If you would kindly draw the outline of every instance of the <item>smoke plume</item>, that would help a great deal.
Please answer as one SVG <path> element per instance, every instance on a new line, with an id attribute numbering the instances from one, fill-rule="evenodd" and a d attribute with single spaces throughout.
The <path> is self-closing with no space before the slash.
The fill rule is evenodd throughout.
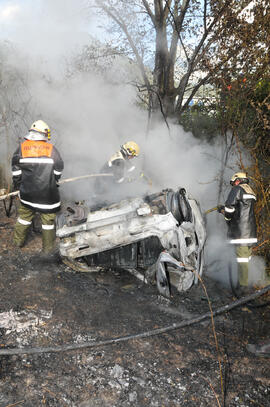
<path id="1" fill-rule="evenodd" d="M 7 64 L 16 75 L 14 95 L 5 95 L 9 132 L 10 157 L 19 140 L 24 137 L 33 121 L 43 119 L 51 128 L 52 140 L 62 155 L 65 165 L 63 179 L 98 172 L 106 160 L 119 149 L 120 145 L 129 140 L 134 140 L 139 144 L 142 152 L 139 162 L 147 176 L 152 179 L 152 186 L 147 186 L 147 191 L 151 193 L 166 188 L 184 187 L 189 195 L 197 199 L 203 211 L 217 205 L 217 192 L 222 156 L 222 143 L 219 139 L 213 146 L 197 140 L 178 125 L 170 123 L 170 135 L 164 123 L 156 123 L 146 135 L 147 112 L 135 106 L 136 90 L 131 84 L 114 82 L 113 72 L 118 72 L 118 62 L 123 67 L 123 60 L 115 59 L 111 67 L 111 73 L 105 82 L 103 75 L 90 70 L 81 72 L 74 70 L 70 75 L 70 65 L 76 56 L 92 41 L 95 34 L 95 17 L 89 18 L 84 1 L 66 0 L 50 0 L 34 2 L 29 0 L 24 2 L 8 1 L 0 7 L 0 18 L 3 25 L 1 47 L 8 40 L 8 51 L 2 57 L 1 65 Z M 226 232 L 223 220 L 211 213 L 208 220 L 207 260 L 209 268 L 221 274 L 226 268 L 226 262 L 231 255 L 226 248 Z M 62 184 L 61 193 L 63 199 L 91 201 L 93 190 L 93 180 L 83 180 L 76 183 Z M 235 162 L 231 162 L 225 173 L 225 180 L 230 179 L 233 169 L 238 170 Z M 11 114 L 8 110 L 9 105 L 16 106 L 17 115 Z M 6 71 L 4 79 L 8 85 L 10 78 Z M 224 190 L 224 198 L 228 191 Z"/>

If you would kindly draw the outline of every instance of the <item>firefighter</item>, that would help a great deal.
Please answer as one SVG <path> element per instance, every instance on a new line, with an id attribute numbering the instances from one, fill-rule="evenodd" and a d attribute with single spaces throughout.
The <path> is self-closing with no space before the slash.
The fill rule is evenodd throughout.
<path id="1" fill-rule="evenodd" d="M 61 176 L 64 166 L 63 161 L 58 151 L 48 140 L 50 140 L 50 128 L 43 120 L 37 120 L 32 125 L 24 140 L 14 153 L 12 160 L 12 166 L 13 188 L 19 191 L 20 202 L 17 221 L 15 225 L 13 241 L 16 247 L 21 247 L 24 245 L 27 235 L 28 230 L 36 213 L 40 214 L 42 226 L 42 249 L 45 254 L 53 253 L 55 242 L 55 221 L 56 213 L 60 208 L 60 197 L 57 183 Z"/>
<path id="2" fill-rule="evenodd" d="M 133 141 L 128 141 L 120 147 L 120 150 L 118 151 L 105 163 L 100 172 L 105 173 L 112 174 L 112 177 L 101 177 L 97 178 L 95 185 L 95 195 L 97 202 L 110 203 L 114 201 L 120 194 L 120 189 L 119 187 L 126 183 L 131 181 L 134 177 L 133 174 L 135 173 L 136 167 L 133 161 L 134 158 L 139 156 L 140 149 L 137 143 Z"/>
<path id="3" fill-rule="evenodd" d="M 220 211 L 224 215 L 228 228 L 228 233 L 229 243 L 234 245 L 237 259 L 238 269 L 238 283 L 243 294 L 248 292 L 248 279 L 249 263 L 252 253 L 251 247 L 257 242 L 256 229 L 256 223 L 254 211 L 254 205 L 256 201 L 256 197 L 254 192 L 250 186 L 246 173 L 242 172 L 238 172 L 233 175 L 230 181 L 232 188 L 228 196 L 224 206 Z"/>

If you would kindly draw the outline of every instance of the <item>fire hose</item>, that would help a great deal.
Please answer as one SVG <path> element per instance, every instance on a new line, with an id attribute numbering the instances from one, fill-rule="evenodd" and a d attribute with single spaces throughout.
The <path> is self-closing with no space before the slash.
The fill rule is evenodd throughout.
<path id="1" fill-rule="evenodd" d="M 60 185 L 66 183 L 75 181 L 88 178 L 97 177 L 113 177 L 113 174 L 105 173 L 102 173 L 98 174 L 91 174 L 80 176 L 64 179 L 59 181 L 58 184 Z M 4 200 L 7 198 L 15 196 L 19 194 L 19 191 L 16 191 L 8 193 L 0 194 L 0 200 Z M 4 191 L 6 190 L 2 190 L 0 191 Z"/>
<path id="2" fill-rule="evenodd" d="M 137 334 L 124 336 L 95 342 L 91 341 L 92 342 L 76 343 L 56 346 L 46 347 L 20 348 L 6 348 L 0 349 L 0 355 L 9 355 L 32 354 L 49 353 L 62 352 L 70 350 L 74 350 L 88 348 L 92 348 L 110 345 L 134 339 L 140 339 L 158 335 L 204 321 L 204 320 L 229 311 L 236 307 L 247 303 L 267 293 L 270 289 L 270 284 L 262 289 L 239 299 L 231 303 L 197 317 L 179 322 L 162 328 L 159 328 Z"/>
<path id="3" fill-rule="evenodd" d="M 207 214 L 212 212 L 215 211 L 221 212 L 224 208 L 224 205 L 218 205 L 205 211 L 204 214 Z"/>

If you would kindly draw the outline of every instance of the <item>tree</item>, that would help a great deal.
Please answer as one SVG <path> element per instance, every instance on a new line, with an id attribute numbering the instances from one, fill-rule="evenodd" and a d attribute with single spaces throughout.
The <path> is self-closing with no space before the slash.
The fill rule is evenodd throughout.
<path id="1" fill-rule="evenodd" d="M 127 46 L 127 52 L 131 53 L 136 60 L 141 72 L 142 82 L 138 88 L 147 90 L 149 108 L 155 110 L 161 109 L 165 116 L 180 115 L 187 107 L 199 88 L 208 82 L 213 72 L 207 68 L 204 62 L 213 54 L 215 45 L 220 33 L 220 22 L 230 6 L 231 1 L 214 2 L 194 0 L 143 0 L 139 1 L 131 0 L 94 0 L 97 7 L 108 16 L 112 24 L 110 28 L 120 41 L 121 47 Z M 153 71 L 151 76 L 147 73 L 146 66 L 149 62 L 151 51 L 154 55 L 152 59 Z"/>
<path id="2" fill-rule="evenodd" d="M 0 185 L 10 187 L 10 164 L 11 156 L 14 146 L 15 139 L 18 140 L 21 134 L 21 130 L 26 128 L 27 119 L 29 116 L 29 105 L 31 98 L 27 84 L 27 80 L 24 74 L 12 64 L 10 62 L 15 54 L 18 59 L 18 52 L 9 42 L 4 42 L 0 44 L 0 156 L 1 160 L 0 173 Z"/>
<path id="3" fill-rule="evenodd" d="M 232 143 L 236 145 L 239 161 L 239 167 L 249 175 L 257 196 L 256 214 L 258 230 L 259 244 L 255 251 L 264 255 L 270 265 L 270 227 L 269 223 L 270 211 L 270 192 L 269 188 L 270 160 L 270 144 L 269 140 L 270 122 L 270 82 L 269 53 L 270 25 L 270 5 L 268 1 L 241 2 L 247 6 L 239 10 L 239 2 L 232 2 L 232 9 L 225 13 L 221 22 L 220 30 L 223 34 L 217 44 L 218 48 L 219 59 L 223 61 L 222 68 L 216 75 L 215 60 L 205 62 L 209 70 L 213 70 L 212 80 L 214 85 L 219 89 L 219 99 L 216 108 L 220 131 L 226 141 L 230 137 Z M 248 166 L 244 164 L 243 155 L 250 157 Z M 234 49 L 234 53 L 229 52 Z"/>

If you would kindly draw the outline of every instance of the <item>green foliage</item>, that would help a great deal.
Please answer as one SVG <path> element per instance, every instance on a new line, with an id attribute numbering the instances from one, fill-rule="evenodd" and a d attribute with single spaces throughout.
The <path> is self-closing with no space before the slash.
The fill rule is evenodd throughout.
<path id="1" fill-rule="evenodd" d="M 230 128 L 245 147 L 255 153 L 257 157 L 268 159 L 270 152 L 269 129 L 270 131 L 270 79 L 267 75 L 260 79 L 250 77 L 243 80 L 237 80 L 230 83 L 229 88 L 220 92 L 221 101 L 220 106 L 220 115 L 225 124 Z"/>
<path id="2" fill-rule="evenodd" d="M 254 95 L 254 101 L 255 99 L 258 103 L 262 103 L 265 99 L 265 98 L 269 97 L 270 91 L 270 78 L 267 77 L 260 80 L 259 81 L 256 86 L 255 88 Z"/>
<path id="3" fill-rule="evenodd" d="M 255 249 L 255 253 L 264 257 L 269 268 L 270 265 L 270 225 L 269 221 L 270 215 L 270 139 L 269 135 L 270 127 L 270 75 L 265 71 L 261 78 L 253 74 L 245 76 L 241 75 L 237 78 L 229 81 L 222 76 L 216 82 L 219 89 L 216 101 L 209 105 L 206 101 L 189 107 L 183 112 L 179 121 L 186 131 L 191 131 L 196 138 L 212 143 L 217 135 L 223 135 L 225 138 L 228 131 L 232 134 L 238 151 L 239 167 L 247 173 L 252 181 L 257 197 L 256 212 L 259 244 Z M 251 156 L 251 165 L 247 168 L 243 165 L 242 154 Z"/>
<path id="4" fill-rule="evenodd" d="M 206 141 L 209 143 L 213 142 L 215 138 L 219 133 L 218 121 L 217 120 L 216 107 L 214 104 L 208 105 L 201 102 L 190 107 L 182 113 L 179 122 L 183 127 L 185 131 L 190 132 L 194 135 L 195 138 Z"/>
<path id="5" fill-rule="evenodd" d="M 270 212 L 270 190 L 269 186 L 270 176 L 270 140 L 269 136 L 270 124 L 270 78 L 269 74 L 266 70 L 264 75 L 258 79 L 255 74 L 249 76 L 243 83 L 243 79 L 232 81 L 227 88 L 220 92 L 221 97 L 220 110 L 220 117 L 223 121 L 219 125 L 226 125 L 233 133 L 239 152 L 239 162 L 243 170 L 247 171 L 253 183 L 257 197 L 256 212 L 257 224 L 258 230 L 259 244 L 256 249 L 256 253 L 264 256 L 269 266 L 270 262 L 269 254 L 270 250 L 270 226 L 269 222 Z M 243 149 L 248 153 L 252 160 L 252 164 L 247 168 L 244 167 L 241 156 Z"/>

